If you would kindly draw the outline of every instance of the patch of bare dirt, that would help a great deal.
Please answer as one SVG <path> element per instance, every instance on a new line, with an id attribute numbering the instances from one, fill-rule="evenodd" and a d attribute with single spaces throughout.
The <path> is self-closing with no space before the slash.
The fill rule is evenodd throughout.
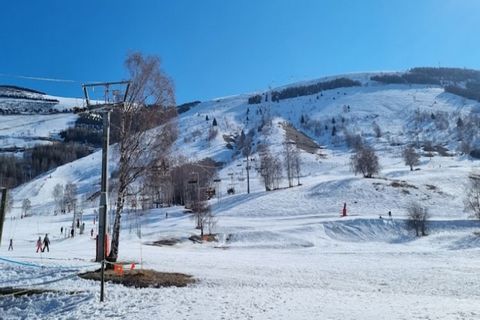
<path id="1" fill-rule="evenodd" d="M 286 133 L 286 136 L 289 141 L 294 141 L 298 148 L 312 154 L 316 154 L 320 156 L 325 156 L 319 152 L 321 148 L 318 144 L 309 137 L 303 133 L 299 131 L 293 126 L 287 123 L 283 123 L 282 125 Z"/>
<path id="2" fill-rule="evenodd" d="M 125 270 L 122 275 L 112 270 L 105 270 L 105 281 L 123 285 L 128 287 L 143 288 L 148 288 L 146 287 L 154 288 L 169 287 L 173 286 L 178 287 L 183 287 L 195 283 L 195 279 L 191 275 L 180 273 L 159 272 L 154 270 L 142 269 L 144 270 Z M 100 270 L 92 272 L 87 272 L 79 275 L 81 278 L 86 279 L 100 281 L 101 279 L 101 275 Z"/>

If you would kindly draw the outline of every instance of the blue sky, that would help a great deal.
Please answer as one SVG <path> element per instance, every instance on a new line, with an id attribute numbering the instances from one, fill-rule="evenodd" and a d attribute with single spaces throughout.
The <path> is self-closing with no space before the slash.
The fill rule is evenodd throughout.
<path id="1" fill-rule="evenodd" d="M 21 85 L 65 96 L 81 96 L 80 82 L 118 80 L 126 77 L 123 64 L 126 54 L 133 50 L 160 56 L 165 70 L 175 83 L 177 99 L 179 103 L 260 90 L 296 81 L 349 72 L 385 70 L 403 70 L 416 66 L 454 66 L 480 69 L 480 46 L 479 35 L 480 1 L 470 0 L 246 0 L 239 1 L 215 0 L 115 0 L 17 0 L 3 1 L 0 16 L 0 83 Z M 4 74 L 70 79 L 78 82 L 70 83 L 25 80 L 7 76 Z"/>

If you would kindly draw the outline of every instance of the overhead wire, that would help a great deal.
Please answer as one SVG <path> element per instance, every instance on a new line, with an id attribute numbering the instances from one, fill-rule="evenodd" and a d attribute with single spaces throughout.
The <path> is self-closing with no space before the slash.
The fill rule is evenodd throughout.
<path id="1" fill-rule="evenodd" d="M 84 80 L 68 79 L 45 76 L 27 75 L 26 75 L 7 73 L 1 73 L 0 71 L 0 77 L 7 78 L 38 81 L 47 82 L 66 83 L 77 84 L 94 83 L 98 83 L 103 81 L 93 80 Z"/>
<path id="2" fill-rule="evenodd" d="M 3 73 L 0 73 L 0 77 L 14 78 L 19 79 L 30 80 L 39 81 L 54 82 L 73 83 L 79 83 L 79 81 L 69 79 L 53 78 L 45 77 L 31 76 L 19 75 Z"/>

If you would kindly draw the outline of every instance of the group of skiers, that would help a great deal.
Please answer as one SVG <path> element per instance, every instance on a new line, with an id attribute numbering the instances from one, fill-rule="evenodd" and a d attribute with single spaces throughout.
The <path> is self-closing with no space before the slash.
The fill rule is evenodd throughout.
<path id="1" fill-rule="evenodd" d="M 46 248 L 48 253 L 49 252 L 49 248 L 50 242 L 48 235 L 49 234 L 45 234 L 43 241 L 40 235 L 36 243 L 36 253 L 40 252 L 38 251 L 44 252 Z M 13 251 L 13 239 L 11 238 L 9 242 L 8 252 L 9 251 Z"/>
<path id="2" fill-rule="evenodd" d="M 388 213 L 388 217 L 391 219 L 392 218 L 392 214 L 390 210 Z M 383 219 L 382 215 L 379 215 L 379 219 Z"/>
<path id="3" fill-rule="evenodd" d="M 39 237 L 36 244 L 36 249 L 37 247 L 36 253 L 40 252 L 38 251 L 44 252 L 46 248 L 48 253 L 49 251 L 49 249 L 50 241 L 48 237 L 48 234 L 46 234 L 42 242 L 41 236 L 39 236 Z"/>

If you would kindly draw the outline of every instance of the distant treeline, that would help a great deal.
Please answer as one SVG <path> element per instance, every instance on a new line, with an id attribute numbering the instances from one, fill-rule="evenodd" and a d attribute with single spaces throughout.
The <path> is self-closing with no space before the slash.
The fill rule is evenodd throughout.
<path id="1" fill-rule="evenodd" d="M 361 86 L 361 82 L 347 78 L 338 78 L 330 81 L 318 82 L 313 84 L 289 87 L 279 91 L 271 91 L 271 101 L 276 102 L 285 99 L 298 97 L 316 94 L 322 91 L 345 87 Z M 262 99 L 262 95 L 254 95 L 249 98 L 248 101 L 249 104 L 256 104 L 261 103 Z"/>
<path id="2" fill-rule="evenodd" d="M 411 68 L 408 72 L 401 74 L 390 74 L 376 75 L 371 77 L 371 80 L 392 84 L 404 83 L 407 84 L 430 84 L 435 85 L 454 84 L 471 81 L 478 82 L 480 81 L 480 71 L 468 69 L 454 68 L 443 68 L 421 67 L 419 68 Z"/>
<path id="3" fill-rule="evenodd" d="M 101 147 L 102 141 L 102 132 L 103 128 L 102 119 L 89 113 L 80 113 L 73 127 L 67 129 L 60 132 L 60 135 L 66 143 L 71 142 L 75 142 L 84 144 L 89 145 L 93 147 Z"/>
<path id="4" fill-rule="evenodd" d="M 190 102 L 182 104 L 177 106 L 177 111 L 179 114 L 184 113 L 188 111 L 192 108 L 201 103 L 201 101 L 192 101 L 194 102 Z"/>
<path id="5" fill-rule="evenodd" d="M 52 104 L 58 104 L 60 100 L 48 98 L 30 97 L 28 96 L 23 96 L 4 94 L 0 94 L 0 98 L 16 99 L 27 100 L 43 102 L 48 102 Z"/>
<path id="6" fill-rule="evenodd" d="M 44 95 L 46 94 L 43 92 L 32 89 L 21 87 L 13 85 L 0 85 L 0 91 L 3 89 L 18 91 L 22 91 L 39 94 Z"/>
<path id="7" fill-rule="evenodd" d="M 15 187 L 25 182 L 29 181 L 33 178 L 52 169 L 80 158 L 86 156 L 91 153 L 93 149 L 77 143 L 55 143 L 51 145 L 39 145 L 27 150 L 21 158 L 13 155 L 0 155 L 0 185 L 10 188 Z"/>
<path id="8" fill-rule="evenodd" d="M 445 92 L 447 92 L 470 99 L 478 101 L 480 101 L 480 83 L 478 83 L 468 82 L 465 88 L 457 86 L 451 85 L 444 88 Z"/>
<path id="9" fill-rule="evenodd" d="M 454 94 L 470 99 L 480 101 L 480 71 L 470 69 L 452 68 L 442 68 L 423 67 L 419 68 L 414 68 L 403 74 L 390 74 L 376 75 L 371 77 L 371 80 L 389 84 L 412 84 L 443 85 L 445 91 Z"/>

